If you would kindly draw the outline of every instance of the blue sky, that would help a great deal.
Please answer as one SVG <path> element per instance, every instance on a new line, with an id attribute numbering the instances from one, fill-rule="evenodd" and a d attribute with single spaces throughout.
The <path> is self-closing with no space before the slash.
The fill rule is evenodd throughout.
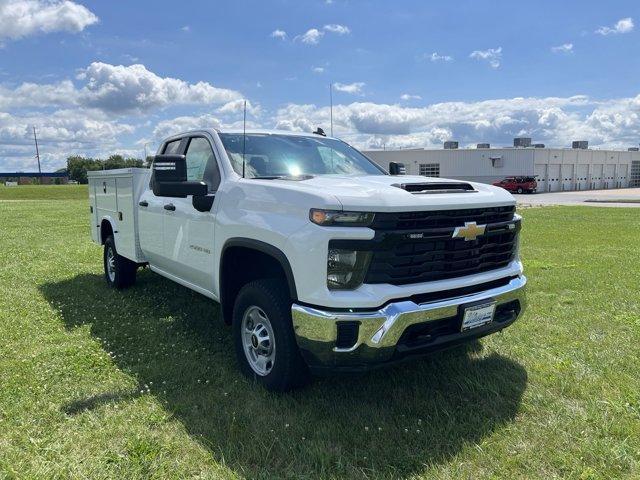
<path id="1" fill-rule="evenodd" d="M 62 167 L 68 154 L 103 156 L 117 152 L 141 157 L 145 144 L 150 151 L 164 135 L 187 128 L 239 126 L 243 99 L 250 103 L 250 126 L 302 130 L 328 125 L 329 84 L 333 82 L 335 134 L 362 148 L 434 146 L 453 138 L 468 146 L 483 141 L 507 145 L 513 135 L 528 135 L 551 145 L 564 146 L 574 139 L 587 138 L 593 146 L 624 147 L 640 143 L 640 44 L 636 22 L 640 20 L 640 3 L 629 1 L 510 2 L 506 1 L 415 1 L 297 0 L 214 2 L 0 0 L 0 170 L 35 168 L 29 131 L 34 124 L 41 133 L 41 153 L 47 169 Z"/>

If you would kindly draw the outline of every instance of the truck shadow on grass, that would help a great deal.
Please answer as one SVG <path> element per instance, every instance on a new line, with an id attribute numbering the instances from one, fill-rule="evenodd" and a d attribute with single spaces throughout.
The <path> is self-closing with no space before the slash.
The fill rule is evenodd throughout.
<path id="1" fill-rule="evenodd" d="M 370 374 L 316 379 L 308 388 L 287 394 L 270 394 L 239 374 L 234 357 L 230 329 L 220 321 L 218 304 L 150 272 L 139 272 L 137 286 L 122 293 L 108 289 L 101 275 L 86 274 L 64 281 L 42 285 L 41 290 L 55 310 L 59 311 L 68 329 L 85 326 L 112 356 L 115 366 L 135 378 L 139 386 L 132 391 L 105 391 L 99 395 L 75 399 L 61 408 L 69 415 L 77 415 L 113 402 L 127 402 L 147 390 L 183 425 L 194 439 L 209 449 L 215 460 L 250 478 L 341 476 L 356 477 L 395 477 L 421 473 L 428 466 L 446 462 L 466 445 L 478 442 L 515 418 L 527 380 L 526 370 L 516 362 L 498 354 L 483 355 L 480 341 Z"/>

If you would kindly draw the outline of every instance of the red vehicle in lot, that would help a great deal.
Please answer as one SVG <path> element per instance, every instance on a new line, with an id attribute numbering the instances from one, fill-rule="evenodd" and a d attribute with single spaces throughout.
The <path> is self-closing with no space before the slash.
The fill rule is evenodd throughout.
<path id="1" fill-rule="evenodd" d="M 537 186 L 537 182 L 535 176 L 512 176 L 493 183 L 494 186 L 498 186 L 503 188 L 510 192 L 519 194 L 524 193 L 532 193 L 536 192 Z"/>

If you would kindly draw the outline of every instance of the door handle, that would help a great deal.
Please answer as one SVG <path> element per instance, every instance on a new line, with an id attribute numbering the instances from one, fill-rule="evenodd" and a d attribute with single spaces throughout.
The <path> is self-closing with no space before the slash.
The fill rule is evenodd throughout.
<path id="1" fill-rule="evenodd" d="M 146 201 L 140 201 L 139 204 L 139 206 L 144 207 L 148 207 L 148 202 Z"/>
<path id="2" fill-rule="evenodd" d="M 171 211 L 175 211 L 176 209 L 176 207 L 172 204 L 165 204 L 163 208 L 166 210 Z"/>

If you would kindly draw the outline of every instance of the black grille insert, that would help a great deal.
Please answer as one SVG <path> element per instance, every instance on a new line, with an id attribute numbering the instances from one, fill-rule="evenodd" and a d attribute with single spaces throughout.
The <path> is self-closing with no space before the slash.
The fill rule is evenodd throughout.
<path id="1" fill-rule="evenodd" d="M 377 232 L 371 241 L 346 241 L 338 240 L 330 242 L 333 248 L 349 248 L 373 252 L 364 282 L 368 284 L 386 283 L 400 285 L 455 278 L 505 268 L 515 256 L 520 222 L 514 220 L 515 206 L 421 212 L 377 213 L 371 228 Z M 483 233 L 474 238 L 453 238 L 455 229 L 471 222 L 486 226 Z"/>
<path id="2" fill-rule="evenodd" d="M 377 230 L 398 230 L 440 228 L 462 226 L 466 222 L 470 222 L 474 221 L 478 224 L 487 224 L 503 222 L 511 220 L 515 211 L 515 206 L 505 206 L 488 208 L 415 212 L 387 213 L 376 213 L 374 220 L 370 228 Z"/>

